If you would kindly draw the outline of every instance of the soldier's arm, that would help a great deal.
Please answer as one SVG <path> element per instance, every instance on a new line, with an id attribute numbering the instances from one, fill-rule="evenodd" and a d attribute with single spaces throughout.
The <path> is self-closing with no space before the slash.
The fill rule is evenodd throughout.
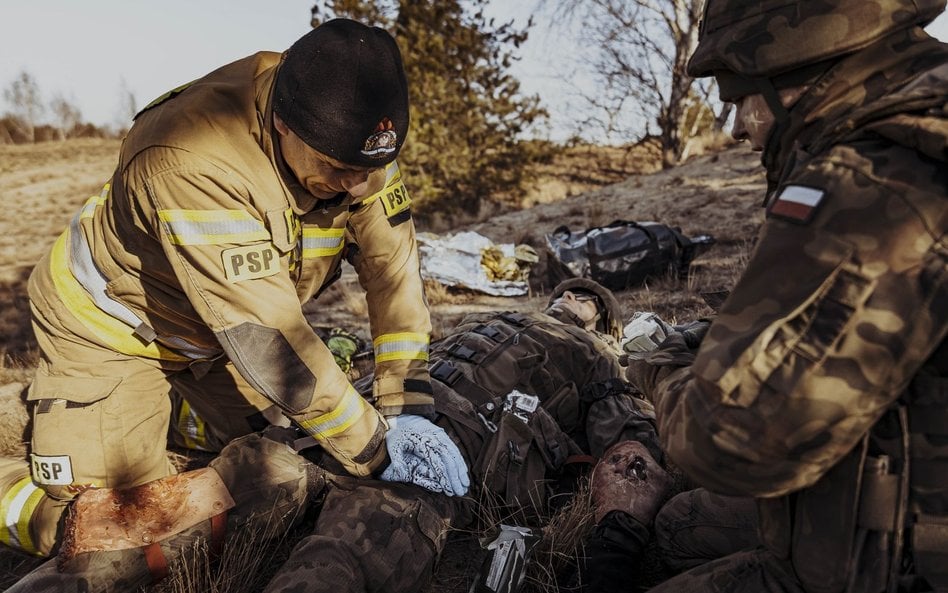
<path id="1" fill-rule="evenodd" d="M 178 169 L 152 175 L 135 192 L 155 237 L 161 244 L 188 301 L 215 336 L 228 357 L 250 385 L 283 409 L 298 425 L 315 438 L 352 473 L 366 476 L 385 460 L 384 438 L 386 426 L 380 415 L 357 394 L 335 362 L 332 355 L 305 319 L 287 265 L 288 257 L 274 246 L 265 219 L 256 211 L 246 189 L 229 181 L 224 173 L 209 166 L 204 170 L 192 164 L 187 170 Z"/>
<path id="2" fill-rule="evenodd" d="M 386 417 L 406 413 L 434 417 L 434 406 L 427 364 L 431 327 L 428 307 L 425 299 L 414 226 L 411 218 L 410 201 L 396 163 L 387 166 L 388 178 L 385 188 L 378 194 L 367 200 L 350 216 L 347 237 L 349 252 L 347 256 L 357 271 L 360 283 L 366 292 L 376 362 L 375 379 L 373 387 L 377 407 Z"/>
<path id="3" fill-rule="evenodd" d="M 845 166 L 846 154 L 836 154 L 823 162 L 813 163 L 793 183 L 820 192 L 816 209 L 800 219 L 774 216 L 773 207 L 749 266 L 710 329 L 692 366 L 677 369 L 674 365 L 654 374 L 653 393 L 662 442 L 671 458 L 704 486 L 725 493 L 777 496 L 812 484 L 847 453 L 898 396 L 946 332 L 946 253 L 941 243 L 946 218 L 943 195 L 881 185 Z"/>

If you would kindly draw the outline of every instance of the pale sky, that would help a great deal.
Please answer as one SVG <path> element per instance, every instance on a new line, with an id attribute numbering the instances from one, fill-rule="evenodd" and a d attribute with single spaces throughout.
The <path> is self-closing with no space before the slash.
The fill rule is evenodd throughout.
<path id="1" fill-rule="evenodd" d="M 5 26 L 0 38 L 0 89 L 6 88 L 23 69 L 34 77 L 46 102 L 59 93 L 80 109 L 84 120 L 100 125 L 118 125 L 124 88 L 132 92 L 139 108 L 166 91 L 229 62 L 260 50 L 282 51 L 309 30 L 310 0 L 0 0 L 0 20 Z M 545 31 L 542 24 L 534 27 L 521 53 L 523 60 L 513 68 L 526 94 L 539 94 L 551 111 L 553 128 L 565 128 L 572 105 L 570 97 L 575 95 L 575 75 L 565 69 L 571 49 L 559 39 Z M 494 0 L 492 12 L 497 16 L 524 22 L 536 0 Z M 929 28 L 930 34 L 948 41 L 948 17 L 944 13 Z M 10 109 L 0 94 L 0 113 Z"/>

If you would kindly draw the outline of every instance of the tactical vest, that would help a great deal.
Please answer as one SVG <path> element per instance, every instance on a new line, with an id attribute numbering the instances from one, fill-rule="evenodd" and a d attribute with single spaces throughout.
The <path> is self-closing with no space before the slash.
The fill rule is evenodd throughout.
<path id="1" fill-rule="evenodd" d="M 622 370 L 617 354 L 592 333 L 543 314 L 503 313 L 475 314 L 465 318 L 457 332 L 432 346 L 430 371 L 440 425 L 455 437 L 471 469 L 472 482 L 482 487 L 483 495 L 540 512 L 547 501 L 544 479 L 560 470 L 572 458 L 591 461 L 589 441 L 599 441 L 596 435 L 587 435 L 586 420 L 592 400 L 602 399 L 612 386 L 619 387 Z M 618 435 L 607 438 L 629 438 L 635 432 L 624 428 L 629 417 L 641 416 L 631 398 L 610 398 L 610 404 L 625 407 L 611 415 L 621 426 L 602 429 Z"/>
<path id="2" fill-rule="evenodd" d="M 776 499 L 759 499 L 761 536 L 771 551 L 790 562 L 807 593 L 868 592 L 907 590 L 927 590 L 921 579 L 935 591 L 948 591 L 948 344 L 943 342 L 895 405 L 873 427 L 852 451 L 810 488 Z"/>

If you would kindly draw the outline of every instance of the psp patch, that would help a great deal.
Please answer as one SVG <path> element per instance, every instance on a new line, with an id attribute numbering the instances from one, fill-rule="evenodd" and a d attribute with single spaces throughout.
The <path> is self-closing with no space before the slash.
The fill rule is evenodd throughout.
<path id="1" fill-rule="evenodd" d="M 266 277 L 277 274 L 280 269 L 280 262 L 278 252 L 272 244 L 262 244 L 229 249 L 222 251 L 222 260 L 225 276 L 230 282 L 236 282 Z"/>
<path id="2" fill-rule="evenodd" d="M 403 212 L 411 206 L 411 199 L 406 188 L 402 182 L 400 181 L 386 188 L 381 192 L 380 199 L 387 217 L 391 218 Z"/>
<path id="3" fill-rule="evenodd" d="M 768 214 L 782 218 L 793 222 L 806 223 L 811 220 L 825 196 L 825 192 L 819 189 L 796 185 L 786 185 L 768 208 Z"/>
<path id="4" fill-rule="evenodd" d="M 46 485 L 65 486 L 70 485 L 73 481 L 73 472 L 69 456 L 44 456 L 31 454 L 31 477 L 37 484 Z"/>

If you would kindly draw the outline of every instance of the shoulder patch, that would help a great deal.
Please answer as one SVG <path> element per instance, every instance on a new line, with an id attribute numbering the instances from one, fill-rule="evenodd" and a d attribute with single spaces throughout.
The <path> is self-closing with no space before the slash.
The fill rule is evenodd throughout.
<path id="1" fill-rule="evenodd" d="M 805 223 L 810 221 L 825 196 L 825 192 L 820 189 L 797 185 L 786 185 L 780 192 L 767 209 L 768 214 L 794 222 Z"/>
<path id="2" fill-rule="evenodd" d="M 277 274 L 280 269 L 280 261 L 276 248 L 271 244 L 265 244 L 253 245 L 233 248 L 222 251 L 222 261 L 225 277 L 231 282 L 236 282 L 266 277 Z"/>
<path id="3" fill-rule="evenodd" d="M 381 193 L 380 197 L 386 216 L 390 218 L 404 211 L 410 207 L 411 203 L 411 199 L 406 188 L 402 182 L 398 182 L 384 189 Z"/>

